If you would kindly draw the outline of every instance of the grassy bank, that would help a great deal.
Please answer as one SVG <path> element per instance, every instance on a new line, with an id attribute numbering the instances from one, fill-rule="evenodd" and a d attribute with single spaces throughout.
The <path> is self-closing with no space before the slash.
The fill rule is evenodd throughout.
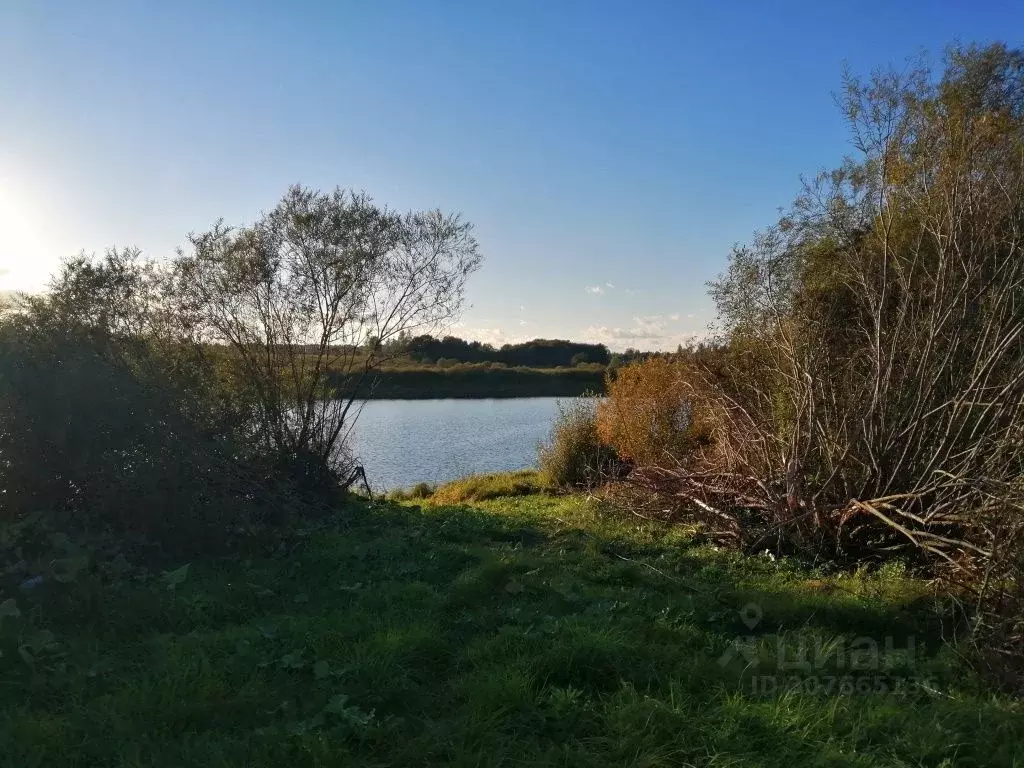
<path id="1" fill-rule="evenodd" d="M 31 650 L 32 665 L 16 655 L 0 657 L 0 762 L 16 766 L 179 765 L 757 765 L 1020 765 L 1024 757 L 1024 712 L 1020 703 L 989 694 L 940 645 L 941 631 L 927 587 L 893 567 L 873 575 L 836 575 L 792 563 L 722 553 L 683 532 L 612 512 L 592 498 L 530 495 L 443 504 L 445 497 L 469 499 L 499 485 L 491 480 L 417 502 L 380 502 L 359 507 L 344 528 L 316 534 L 289 556 L 193 563 L 184 578 L 116 582 L 55 614 L 42 590 L 21 595 L 24 613 L 53 636 L 50 645 Z M 867 669 L 850 669 L 851 643 L 858 637 L 878 642 L 879 655 Z M 827 659 L 811 670 L 798 666 L 801 647 L 824 649 Z M 778 668 L 780 646 L 790 668 Z"/>
<path id="2" fill-rule="evenodd" d="M 546 397 L 568 397 L 579 396 L 589 392 L 602 392 L 604 388 L 604 369 L 599 366 L 572 368 L 506 368 L 481 365 L 459 365 L 446 368 L 435 366 L 411 367 L 380 370 L 371 375 L 361 390 L 361 396 L 371 399 L 483 398 Z M 335 382 L 344 388 L 344 378 Z"/>

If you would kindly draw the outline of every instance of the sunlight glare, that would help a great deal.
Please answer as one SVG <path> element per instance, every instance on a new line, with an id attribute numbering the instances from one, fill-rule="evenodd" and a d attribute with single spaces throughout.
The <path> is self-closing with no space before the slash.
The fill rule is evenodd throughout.
<path id="1" fill-rule="evenodd" d="M 0 290 L 37 290 L 44 287 L 49 270 L 46 261 L 46 248 L 43 231 L 43 221 L 19 184 L 9 176 L 0 176 Z"/>

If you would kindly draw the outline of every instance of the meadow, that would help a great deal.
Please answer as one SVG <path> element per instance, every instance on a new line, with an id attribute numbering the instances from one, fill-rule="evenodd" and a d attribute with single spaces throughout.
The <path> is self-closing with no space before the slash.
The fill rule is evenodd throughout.
<path id="1" fill-rule="evenodd" d="M 0 618 L 7 638 L 22 630 L 20 648 L 3 647 L 0 695 L 0 763 L 13 766 L 425 765 L 1008 766 L 1024 764 L 1024 713 L 1021 701 L 992 694 L 943 639 L 951 629 L 945 601 L 897 563 L 851 573 L 786 558 L 745 557 L 715 547 L 685 526 L 667 526 L 624 513 L 597 496 L 546 494 L 529 472 L 508 477 L 477 478 L 404 500 L 351 501 L 338 522 L 310 528 L 269 554 L 167 562 L 163 572 L 137 568 L 123 552 L 92 565 L 90 577 L 21 590 L 22 615 Z M 857 664 L 852 648 L 878 646 Z"/>

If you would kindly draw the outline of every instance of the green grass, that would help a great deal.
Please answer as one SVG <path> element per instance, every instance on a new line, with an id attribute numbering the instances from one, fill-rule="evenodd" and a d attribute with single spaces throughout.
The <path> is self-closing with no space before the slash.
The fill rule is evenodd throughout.
<path id="1" fill-rule="evenodd" d="M 940 628 L 927 588 L 893 567 L 881 574 L 831 575 L 788 561 L 738 557 L 701 543 L 686 533 L 611 512 L 593 499 L 532 495 L 450 506 L 378 503 L 361 507 L 344 530 L 315 534 L 291 557 L 192 563 L 185 580 L 171 591 L 165 581 L 115 584 L 59 613 L 47 610 L 44 592 L 21 598 L 27 618 L 54 634 L 50 646 L 35 653 L 34 670 L 20 658 L 0 657 L 0 761 L 11 766 L 313 766 L 320 765 L 599 766 L 1024 765 L 1024 706 L 988 692 L 939 645 Z M 930 681 L 897 693 L 753 692 L 754 675 L 881 682 L 912 676 Z M 889 670 L 852 671 L 837 666 L 840 650 L 859 637 L 878 641 Z M 779 638 L 793 661 L 802 643 L 834 650 L 821 670 L 776 670 Z M 750 638 L 743 654 L 729 653 L 737 636 Z M 917 642 L 914 659 L 905 652 L 910 636 Z"/>
<path id="2" fill-rule="evenodd" d="M 534 470 L 525 469 L 517 471 L 474 475 L 442 485 L 429 496 L 431 503 L 437 505 L 449 505 L 467 502 L 477 502 L 504 497 L 510 497 L 537 494 L 545 490 L 540 474 Z"/>

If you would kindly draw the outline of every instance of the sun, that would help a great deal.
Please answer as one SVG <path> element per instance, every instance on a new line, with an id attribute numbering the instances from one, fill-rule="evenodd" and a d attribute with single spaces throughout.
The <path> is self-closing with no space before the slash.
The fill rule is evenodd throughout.
<path id="1" fill-rule="evenodd" d="M 0 171 L 0 289 L 26 291 L 39 290 L 45 284 L 48 273 L 47 265 L 48 259 L 44 221 L 37 213 L 26 191 L 11 178 Z"/>

